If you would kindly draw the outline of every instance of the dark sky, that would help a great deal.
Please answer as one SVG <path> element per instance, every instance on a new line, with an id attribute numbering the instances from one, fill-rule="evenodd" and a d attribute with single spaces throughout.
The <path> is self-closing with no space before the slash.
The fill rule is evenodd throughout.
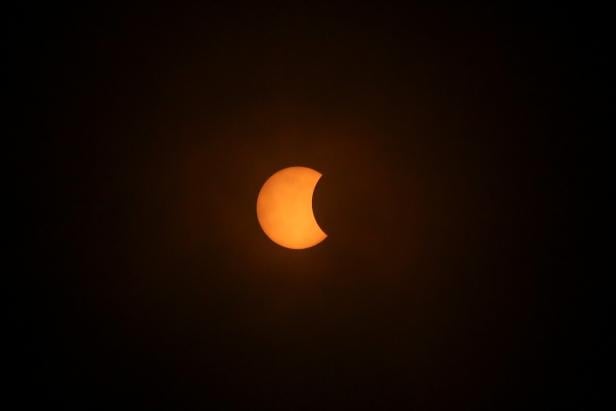
<path id="1" fill-rule="evenodd" d="M 368 6 L 277 6 L 112 7 L 102 3 L 78 8 L 30 7 L 18 36 L 31 63 L 26 71 L 35 94 L 30 107 L 34 136 L 29 183 L 35 194 L 30 295 L 20 312 L 26 321 L 26 400 L 67 410 L 126 409 L 434 410 L 583 409 L 595 400 L 585 311 L 579 308 L 584 290 L 576 247 L 578 164 L 581 124 L 579 67 L 585 45 L 577 33 L 577 10 L 502 8 L 431 8 L 372 4 Z M 314 197 L 315 215 L 329 237 L 315 248 L 295 252 L 275 245 L 260 231 L 254 210 L 259 186 L 276 170 L 293 165 L 308 165 L 324 174 Z"/>

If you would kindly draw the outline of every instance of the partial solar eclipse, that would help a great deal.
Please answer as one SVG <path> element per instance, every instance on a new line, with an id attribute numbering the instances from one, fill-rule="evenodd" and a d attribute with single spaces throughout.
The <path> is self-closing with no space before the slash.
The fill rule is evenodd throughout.
<path id="1" fill-rule="evenodd" d="M 281 170 L 272 175 L 262 186 L 257 199 L 257 216 L 260 226 L 268 237 L 276 244 L 291 249 L 304 249 L 312 247 L 323 241 L 328 236 L 319 226 L 314 216 L 312 205 L 312 197 L 317 184 L 322 175 L 313 169 L 305 167 L 290 167 Z"/>

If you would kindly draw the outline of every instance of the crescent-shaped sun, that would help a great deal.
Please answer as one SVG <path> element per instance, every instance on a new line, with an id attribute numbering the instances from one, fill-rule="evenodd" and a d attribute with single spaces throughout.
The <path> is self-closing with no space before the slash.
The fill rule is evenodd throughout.
<path id="1" fill-rule="evenodd" d="M 312 205 L 312 197 L 317 184 L 322 175 L 318 172 L 308 167 L 288 167 L 275 173 L 263 184 L 257 199 L 257 217 L 261 227 L 268 237 L 277 244 L 290 249 L 303 249 L 312 247 L 323 241 L 328 236 L 319 226 L 314 216 Z"/>

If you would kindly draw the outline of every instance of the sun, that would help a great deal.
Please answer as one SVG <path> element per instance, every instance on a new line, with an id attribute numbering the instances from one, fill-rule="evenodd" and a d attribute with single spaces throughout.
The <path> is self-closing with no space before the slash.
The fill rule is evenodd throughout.
<path id="1" fill-rule="evenodd" d="M 283 169 L 270 176 L 260 190 L 257 200 L 257 217 L 261 227 L 268 237 L 277 244 L 290 249 L 304 249 L 312 247 L 322 242 L 328 236 L 319 226 L 314 216 L 312 205 L 313 192 L 322 174 L 310 168 L 297 166 Z"/>

